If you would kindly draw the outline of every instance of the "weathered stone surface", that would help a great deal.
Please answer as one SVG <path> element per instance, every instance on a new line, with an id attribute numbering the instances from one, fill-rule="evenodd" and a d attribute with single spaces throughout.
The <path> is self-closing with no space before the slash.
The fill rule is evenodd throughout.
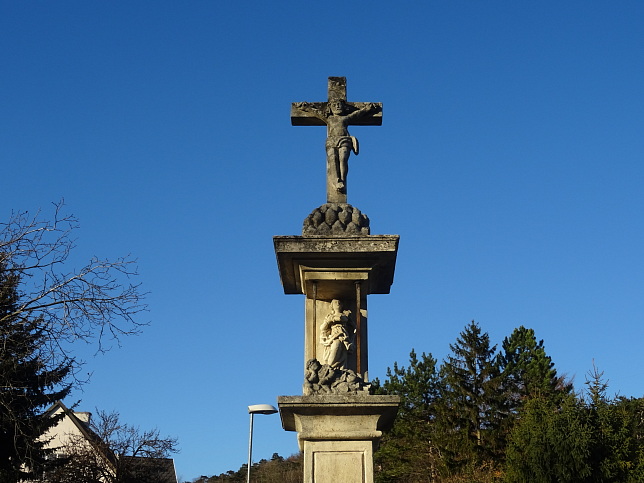
<path id="1" fill-rule="evenodd" d="M 360 392 L 355 394 L 341 395 L 337 394 L 298 396 L 278 396 L 278 403 L 283 428 L 288 431 L 298 431 L 300 439 L 307 438 L 322 440 L 346 439 L 357 438 L 368 440 L 376 440 L 381 436 L 381 432 L 392 427 L 400 401 L 400 396 L 380 395 L 371 395 L 366 392 Z"/>
<path id="2" fill-rule="evenodd" d="M 301 237 L 297 236 L 274 236 L 274 243 L 280 277 L 286 294 L 307 293 L 306 281 L 302 279 L 303 271 L 320 270 L 318 271 L 353 272 L 359 269 L 367 274 L 366 294 L 387 294 L 393 281 L 394 272 L 399 239 L 399 235 L 337 236 L 324 236 Z"/>
<path id="3" fill-rule="evenodd" d="M 344 441 L 337 442 L 333 441 L 325 441 L 321 442 L 304 442 L 307 449 L 304 467 L 313 469 L 311 476 L 305 471 L 305 481 L 320 483 L 357 482 L 359 483 L 372 481 L 372 472 L 367 469 L 366 461 L 372 452 L 368 442 L 357 443 Z"/>
<path id="4" fill-rule="evenodd" d="M 304 220 L 302 232 L 302 236 L 327 236 L 331 235 L 348 236 L 370 235 L 369 218 L 357 208 L 347 203 L 327 203 L 317 208 Z"/>
<path id="5" fill-rule="evenodd" d="M 349 125 L 380 125 L 382 121 L 382 104 L 347 102 L 345 77 L 328 77 L 328 102 L 306 103 L 292 103 L 291 120 L 293 125 L 327 126 L 326 152 L 327 162 L 327 203 L 315 209 L 303 223 L 302 236 L 283 236 L 273 237 L 280 275 L 285 294 L 305 294 L 305 352 L 306 370 L 302 396 L 284 396 L 277 398 L 284 430 L 298 431 L 298 442 L 304 453 L 304 483 L 373 483 L 373 453 L 384 430 L 392 426 L 401 399 L 396 396 L 369 395 L 367 336 L 368 332 L 367 295 L 377 293 L 388 293 L 393 280 L 399 237 L 395 235 L 370 235 L 369 220 L 361 211 L 347 203 L 347 179 L 349 154 L 359 152 L 358 140 L 347 131 Z"/>
<path id="6" fill-rule="evenodd" d="M 343 309 L 340 299 L 333 299 L 331 302 L 331 309 L 324 318 L 320 328 L 320 341 L 324 347 L 323 362 L 334 369 L 340 369 L 344 370 L 348 369 L 348 358 L 355 350 L 356 325 L 350 316 L 352 311 Z"/>
<path id="7" fill-rule="evenodd" d="M 364 392 L 345 396 L 335 394 L 306 396 L 278 396 L 278 403 L 282 425 L 286 431 L 298 431 L 298 443 L 304 454 L 304 483 L 351 483 L 356 482 L 373 483 L 373 455 L 383 431 L 388 429 L 392 426 L 400 400 L 399 396 L 369 395 Z"/>
<path id="8" fill-rule="evenodd" d="M 358 374 L 352 370 L 343 368 L 335 368 L 328 364 L 322 364 L 316 359 L 312 359 L 307 362 L 303 390 L 303 395 L 320 395 L 337 394 L 341 395 L 356 394 L 361 392 L 368 391 L 371 385 L 366 383 Z"/>
<path id="9" fill-rule="evenodd" d="M 346 102 L 346 77 L 328 77 L 328 102 L 296 102 L 291 105 L 291 119 L 292 125 L 327 125 L 327 139 L 325 145 L 327 160 L 327 202 L 346 203 L 347 197 L 347 189 L 348 159 L 352 151 L 357 155 L 359 151 L 357 138 L 350 135 L 347 129 L 349 125 L 382 125 L 382 103 Z"/>

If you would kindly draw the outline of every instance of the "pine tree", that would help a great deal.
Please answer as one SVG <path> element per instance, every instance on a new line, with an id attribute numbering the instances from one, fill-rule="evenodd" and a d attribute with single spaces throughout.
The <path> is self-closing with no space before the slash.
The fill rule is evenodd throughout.
<path id="1" fill-rule="evenodd" d="M 505 338 L 502 343 L 502 350 L 499 356 L 500 368 L 503 374 L 510 411 L 516 412 L 521 405 L 529 398 L 539 396 L 547 398 L 558 398 L 572 391 L 572 384 L 564 382 L 562 377 L 559 377 L 552 361 L 545 351 L 543 340 L 537 341 L 534 330 L 521 326 L 514 330 L 510 336 Z"/>
<path id="2" fill-rule="evenodd" d="M 633 481 L 637 464 L 639 447 L 643 447 L 644 443 L 641 439 L 642 421 L 636 411 L 643 409 L 636 400 L 619 397 L 612 399 L 607 396 L 608 382 L 603 379 L 603 372 L 594 367 L 587 377 L 588 395 L 585 402 L 588 423 L 592 430 L 592 441 L 589 462 L 591 469 L 591 476 L 588 481 L 614 482 Z"/>
<path id="3" fill-rule="evenodd" d="M 473 320 L 460 334 L 455 344 L 449 346 L 453 354 L 447 357 L 441 367 L 441 386 L 437 422 L 439 430 L 437 437 L 444 459 L 445 469 L 448 473 L 468 471 L 475 471 L 491 464 L 503 454 L 505 442 L 501 430 L 502 420 L 507 411 L 502 378 L 495 353 L 496 346 L 491 346 L 488 334 L 483 332 Z"/>
<path id="4" fill-rule="evenodd" d="M 520 410 L 518 420 L 512 432 L 506 458 L 506 481 L 514 483 L 579 482 L 587 483 L 604 482 L 644 482 L 644 418 L 644 401 L 640 399 L 617 398 L 611 399 L 606 396 L 607 384 L 603 379 L 603 374 L 594 368 L 586 382 L 588 389 L 587 398 L 579 397 L 571 392 L 562 394 L 555 398 L 541 394 L 527 400 Z"/>
<path id="5" fill-rule="evenodd" d="M 55 424 L 58 420 L 43 415 L 43 410 L 54 402 L 68 395 L 71 386 L 64 382 L 71 369 L 71 360 L 58 365 L 47 358 L 48 352 L 42 348 L 45 338 L 42 327 L 37 319 L 33 320 L 14 314 L 19 303 L 20 295 L 19 289 L 20 279 L 16 272 L 7 270 L 5 266 L 0 264 L 0 317 L 3 321 L 0 332 L 0 482 L 11 483 L 40 474 L 48 464 L 47 456 L 52 451 L 45 449 L 46 442 L 39 439 L 44 432 Z"/>
<path id="6" fill-rule="evenodd" d="M 379 449 L 375 456 L 376 470 L 376 482 L 391 482 L 404 481 L 412 483 L 433 481 L 433 477 L 436 473 L 436 453 L 432 435 L 434 418 L 434 404 L 438 395 L 438 377 L 435 360 L 431 354 L 422 353 L 420 361 L 412 348 L 408 367 L 400 366 L 394 361 L 393 369 L 387 368 L 387 380 L 376 392 L 380 394 L 398 395 L 402 398 L 399 411 L 393 427 L 383 438 Z M 379 381 L 374 385 L 379 386 Z"/>
<path id="7" fill-rule="evenodd" d="M 588 425 L 583 404 L 572 394 L 565 395 L 560 404 L 540 396 L 527 401 L 521 411 L 521 416 L 512 432 L 506 454 L 506 481 L 513 483 L 535 483 L 578 482 L 597 481 L 588 479 L 591 474 L 589 459 L 592 436 L 592 428 Z"/>

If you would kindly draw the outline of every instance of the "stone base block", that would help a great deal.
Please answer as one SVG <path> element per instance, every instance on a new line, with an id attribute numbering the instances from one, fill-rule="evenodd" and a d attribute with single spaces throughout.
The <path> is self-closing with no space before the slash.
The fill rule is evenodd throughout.
<path id="1" fill-rule="evenodd" d="M 370 483 L 374 482 L 373 473 L 373 443 L 369 441 L 304 441 L 304 483 L 337 483 L 341 482 L 352 483 Z"/>
<path id="2" fill-rule="evenodd" d="M 373 483 L 373 455 L 383 431 L 391 427 L 399 406 L 400 398 L 396 396 L 359 395 L 289 396 L 277 397 L 283 428 L 288 431 L 297 431 L 299 448 L 304 452 L 304 483 Z"/>

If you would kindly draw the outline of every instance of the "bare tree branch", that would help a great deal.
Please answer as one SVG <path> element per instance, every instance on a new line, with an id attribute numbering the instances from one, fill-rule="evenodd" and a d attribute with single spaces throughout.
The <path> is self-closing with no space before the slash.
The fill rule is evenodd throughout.
<path id="1" fill-rule="evenodd" d="M 75 270 L 67 269 L 67 262 L 71 252 L 75 247 L 74 232 L 79 226 L 76 217 L 62 213 L 63 201 L 54 204 L 54 213 L 51 220 L 44 219 L 40 211 L 33 215 L 28 212 L 12 213 L 7 223 L 0 223 L 0 264 L 5 271 L 18 273 L 22 282 L 19 303 L 14 311 L 0 315 L 0 324 L 6 320 L 19 318 L 40 320 L 40 329 L 47 335 L 48 344 L 43 349 L 43 356 L 48 349 L 51 360 L 72 359 L 66 344 L 80 340 L 96 344 L 97 351 L 107 351 L 113 343 L 118 344 L 123 336 L 140 333 L 143 324 L 136 316 L 147 308 L 143 301 L 146 294 L 140 291 L 140 284 L 133 281 L 138 274 L 135 260 L 128 256 L 111 260 L 94 257 L 82 268 Z"/>
<path id="2" fill-rule="evenodd" d="M 87 437 L 72 438 L 58 450 L 65 456 L 65 465 L 47 475 L 46 481 L 52 483 L 62 483 L 82 481 L 117 483 L 122 483 L 135 481 L 143 483 L 156 483 L 175 482 L 174 470 L 169 474 L 168 465 L 160 461 L 168 458 L 178 451 L 177 437 L 161 437 L 158 429 L 144 430 L 121 422 L 119 412 L 97 410 L 96 417 L 92 419 L 88 427 Z"/>

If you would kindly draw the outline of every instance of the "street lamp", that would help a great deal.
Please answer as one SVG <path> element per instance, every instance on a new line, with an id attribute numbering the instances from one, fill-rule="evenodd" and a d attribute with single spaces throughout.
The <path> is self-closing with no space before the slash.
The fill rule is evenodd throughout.
<path id="1" fill-rule="evenodd" d="M 255 414 L 262 414 L 267 415 L 274 414 L 278 412 L 276 408 L 271 405 L 265 404 L 259 404 L 257 405 L 252 405 L 248 406 L 248 411 L 250 415 L 249 447 L 248 455 L 247 478 L 247 483 L 250 483 L 250 476 L 252 460 L 252 449 L 253 427 L 253 418 Z"/>

